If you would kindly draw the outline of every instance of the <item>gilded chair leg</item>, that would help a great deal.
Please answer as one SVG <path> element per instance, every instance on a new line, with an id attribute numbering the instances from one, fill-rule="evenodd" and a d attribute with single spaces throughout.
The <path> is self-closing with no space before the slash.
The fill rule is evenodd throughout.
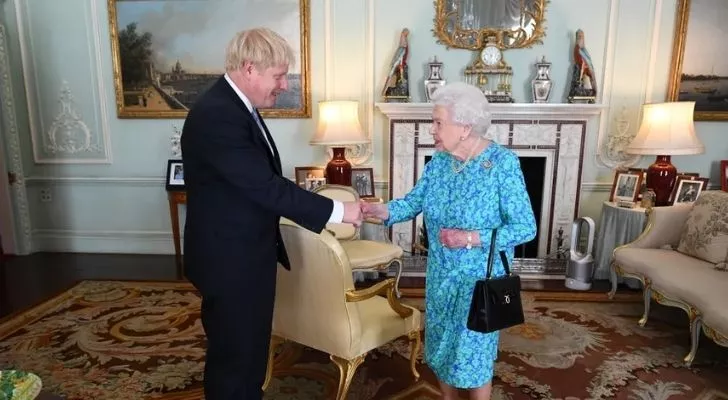
<path id="1" fill-rule="evenodd" d="M 694 314 L 690 315 L 690 324 L 691 346 L 690 352 L 685 356 L 684 361 L 686 367 L 690 367 L 696 356 L 698 348 L 701 330 L 702 321 L 700 317 Z"/>
<path id="2" fill-rule="evenodd" d="M 645 280 L 644 288 L 643 290 L 643 294 L 644 310 L 643 315 L 639 321 L 639 326 L 644 327 L 646 324 L 648 319 L 648 315 L 650 311 L 651 299 L 651 285 L 649 281 Z"/>
<path id="3" fill-rule="evenodd" d="M 284 339 L 272 335 L 270 342 L 268 358 L 267 366 L 266 371 L 266 376 L 262 388 L 263 392 L 266 390 L 270 382 L 272 375 L 274 360 L 275 352 L 278 346 L 284 342 Z"/>
<path id="4" fill-rule="evenodd" d="M 364 361 L 366 354 L 363 354 L 351 360 L 344 359 L 330 354 L 330 359 L 336 364 L 339 369 L 340 373 L 338 390 L 336 400 L 342 400 L 346 399 L 352 379 L 359 365 Z"/>
<path id="5" fill-rule="evenodd" d="M 419 381 L 420 375 L 416 368 L 417 359 L 418 357 L 421 345 L 421 331 L 414 331 L 409 333 L 409 337 L 411 346 L 410 365 L 411 370 L 416 382 L 418 379 Z"/>
<path id="6" fill-rule="evenodd" d="M 397 259 L 392 262 L 397 264 L 397 270 L 395 278 L 395 283 L 394 287 L 396 296 L 397 298 L 401 298 L 401 294 L 399 289 L 399 285 L 403 267 L 403 264 L 401 259 Z"/>
<path id="7" fill-rule="evenodd" d="M 613 299 L 616 293 L 618 284 L 618 277 L 616 269 L 616 265 L 613 264 L 615 263 L 611 263 L 610 266 L 610 275 L 611 289 L 608 295 L 609 299 Z"/>

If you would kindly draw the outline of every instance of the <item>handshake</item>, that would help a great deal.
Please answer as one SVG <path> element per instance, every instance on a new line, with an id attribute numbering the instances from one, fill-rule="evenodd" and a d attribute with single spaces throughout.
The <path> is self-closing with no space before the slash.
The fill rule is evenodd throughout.
<path id="1" fill-rule="evenodd" d="M 376 203 L 371 203 L 364 201 L 357 202 L 344 202 L 344 213 L 342 222 L 346 223 L 350 223 L 358 227 L 360 226 L 365 219 L 371 219 L 384 220 L 388 219 L 389 215 L 388 209 L 386 204 Z"/>

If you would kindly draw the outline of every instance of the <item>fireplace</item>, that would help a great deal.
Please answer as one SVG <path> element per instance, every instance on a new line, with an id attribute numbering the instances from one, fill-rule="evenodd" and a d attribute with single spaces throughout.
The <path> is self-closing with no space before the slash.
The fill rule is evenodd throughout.
<path id="1" fill-rule="evenodd" d="M 538 226 L 537 236 L 534 240 L 515 249 L 514 269 L 520 273 L 552 274 L 563 275 L 566 263 L 556 255 L 560 254 L 557 247 L 563 240 L 562 233 L 570 231 L 570 224 L 577 217 L 586 131 L 589 117 L 600 113 L 601 107 L 596 105 L 556 104 L 493 104 L 493 119 L 489 134 L 492 140 L 513 150 L 519 157 Z M 402 197 L 411 189 L 423 170 L 424 165 L 434 153 L 434 142 L 429 132 L 431 125 L 431 103 L 379 103 L 378 108 L 388 117 L 389 133 L 389 199 Z M 414 221 L 393 225 L 391 232 L 392 241 L 408 252 L 416 253 L 423 221 L 421 214 Z M 405 274 L 422 275 L 422 271 L 409 271 L 405 267 Z"/>

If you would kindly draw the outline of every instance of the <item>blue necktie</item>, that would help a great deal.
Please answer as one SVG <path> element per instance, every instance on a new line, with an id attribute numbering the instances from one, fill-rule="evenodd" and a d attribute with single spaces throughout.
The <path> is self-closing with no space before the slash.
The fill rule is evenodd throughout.
<path id="1" fill-rule="evenodd" d="M 253 108 L 252 111 L 252 115 L 254 119 L 258 125 L 260 130 L 263 135 L 266 142 L 267 143 L 270 150 L 271 154 L 275 154 L 273 150 L 272 145 L 269 140 L 266 133 L 262 123 L 258 115 L 257 109 Z"/>

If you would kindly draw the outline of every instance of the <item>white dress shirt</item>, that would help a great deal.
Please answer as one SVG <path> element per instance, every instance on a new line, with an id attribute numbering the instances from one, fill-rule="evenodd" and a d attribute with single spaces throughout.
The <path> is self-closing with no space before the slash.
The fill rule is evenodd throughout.
<path id="1" fill-rule="evenodd" d="M 234 83 L 226 72 L 224 78 L 243 102 L 246 106 L 249 112 L 254 115 L 255 112 L 250 101 Z M 343 203 L 333 199 L 333 210 L 328 222 L 335 223 L 341 223 L 343 219 L 344 211 Z M 269 142 L 264 129 L 260 122 L 254 117 L 258 122 L 259 130 L 270 150 L 271 154 L 274 154 L 271 142 Z"/>

